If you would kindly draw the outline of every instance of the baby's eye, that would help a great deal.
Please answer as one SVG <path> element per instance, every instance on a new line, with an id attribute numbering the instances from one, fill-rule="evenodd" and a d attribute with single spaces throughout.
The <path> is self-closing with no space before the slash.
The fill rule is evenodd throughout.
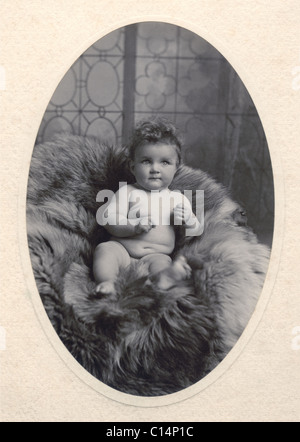
<path id="1" fill-rule="evenodd" d="M 163 166 L 164 165 L 166 165 L 170 164 L 169 161 L 164 160 L 165 161 L 162 161 Z"/>
<path id="2" fill-rule="evenodd" d="M 146 160 L 142 160 L 142 164 L 147 164 L 145 165 L 150 164 L 150 160 L 144 159 Z"/>

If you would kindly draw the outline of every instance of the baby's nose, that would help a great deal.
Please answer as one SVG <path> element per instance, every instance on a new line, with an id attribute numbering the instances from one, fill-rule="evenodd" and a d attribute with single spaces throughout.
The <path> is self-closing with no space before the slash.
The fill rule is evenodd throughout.
<path id="1" fill-rule="evenodd" d="M 152 163 L 151 170 L 152 173 L 159 172 L 159 164 L 155 163 Z"/>

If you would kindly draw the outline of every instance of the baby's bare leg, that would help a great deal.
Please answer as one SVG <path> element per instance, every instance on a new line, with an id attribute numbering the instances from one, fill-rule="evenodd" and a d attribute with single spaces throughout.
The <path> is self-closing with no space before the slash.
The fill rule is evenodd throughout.
<path id="1" fill-rule="evenodd" d="M 161 289 L 166 290 L 173 286 L 178 282 L 187 279 L 191 276 L 191 268 L 188 264 L 185 257 L 181 256 L 177 257 L 173 262 L 170 257 L 166 255 L 160 254 L 155 254 L 150 259 L 149 271 L 150 273 L 150 280 L 155 283 L 157 287 Z"/>
<path id="2" fill-rule="evenodd" d="M 113 241 L 107 241 L 109 242 L 102 243 L 97 246 L 94 253 L 93 270 L 95 279 L 98 284 L 96 288 L 96 292 L 106 294 L 114 293 L 115 290 L 114 283 L 119 271 L 122 266 L 126 267 L 130 262 L 130 258 L 128 253 L 122 245 Z"/>

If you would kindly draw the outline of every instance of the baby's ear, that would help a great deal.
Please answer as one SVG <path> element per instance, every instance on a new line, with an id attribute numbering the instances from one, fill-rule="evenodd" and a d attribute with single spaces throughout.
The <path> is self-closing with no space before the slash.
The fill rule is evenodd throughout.
<path id="1" fill-rule="evenodd" d="M 134 173 L 134 162 L 133 160 L 129 158 L 128 161 L 128 166 L 131 173 Z"/>

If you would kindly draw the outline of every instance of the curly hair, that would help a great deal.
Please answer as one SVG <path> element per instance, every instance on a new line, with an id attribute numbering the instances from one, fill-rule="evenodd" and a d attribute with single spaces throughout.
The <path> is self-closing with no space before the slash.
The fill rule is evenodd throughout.
<path id="1" fill-rule="evenodd" d="M 178 166 L 181 162 L 181 157 L 182 141 L 180 136 L 177 131 L 176 127 L 169 120 L 159 117 L 151 119 L 145 119 L 140 121 L 137 125 L 133 133 L 129 147 L 129 159 L 134 160 L 136 149 L 141 146 L 147 143 L 164 143 L 175 147 L 178 157 Z"/>

